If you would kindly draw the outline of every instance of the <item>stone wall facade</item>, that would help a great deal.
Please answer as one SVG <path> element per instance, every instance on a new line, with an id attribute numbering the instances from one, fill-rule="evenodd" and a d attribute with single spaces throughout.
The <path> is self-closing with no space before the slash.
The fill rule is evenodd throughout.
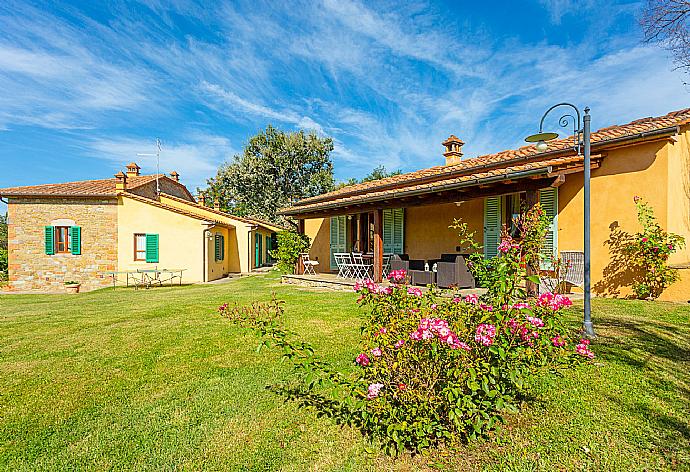
<path id="1" fill-rule="evenodd" d="M 8 208 L 9 223 L 8 234 L 9 290 L 20 291 L 55 292 L 65 291 L 64 281 L 76 281 L 81 283 L 81 290 L 86 291 L 109 286 L 113 281 L 105 272 L 117 270 L 117 198 L 44 198 L 10 197 Z M 81 255 L 65 254 L 45 255 L 44 227 L 53 225 L 54 220 L 73 220 L 75 225 L 81 227 Z"/>

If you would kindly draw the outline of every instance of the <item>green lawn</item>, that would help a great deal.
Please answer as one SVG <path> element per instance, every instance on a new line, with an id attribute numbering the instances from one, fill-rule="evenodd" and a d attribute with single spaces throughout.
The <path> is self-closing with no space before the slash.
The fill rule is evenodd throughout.
<path id="1" fill-rule="evenodd" d="M 226 284 L 155 289 L 147 291 L 106 290 L 73 296 L 0 296 L 0 468 L 4 470 L 108 469 L 355 470 L 424 469 L 430 465 L 449 469 L 530 470 L 690 470 L 690 306 L 628 301 L 594 300 L 594 317 L 600 337 L 594 345 L 598 363 L 569 371 L 564 378 L 546 377 L 534 386 L 532 402 L 510 420 L 507 427 L 489 439 L 453 452 L 440 450 L 427 457 L 393 459 L 365 454 L 365 444 L 358 433 L 285 403 L 264 388 L 289 372 L 272 352 L 255 353 L 256 338 L 216 315 L 218 304 L 270 299 L 271 291 L 286 302 L 286 318 L 291 328 L 301 333 L 328 359 L 348 369 L 356 352 L 361 316 L 352 293 L 311 292 L 280 285 L 274 275 L 239 279 Z M 580 315 L 577 307 L 570 312 L 574 327 Z"/>

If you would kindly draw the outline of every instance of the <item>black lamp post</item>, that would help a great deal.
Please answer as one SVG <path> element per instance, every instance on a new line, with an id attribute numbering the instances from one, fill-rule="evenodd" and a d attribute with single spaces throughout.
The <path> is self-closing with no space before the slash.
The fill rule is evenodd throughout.
<path id="1" fill-rule="evenodd" d="M 589 337 L 596 337 L 591 319 L 591 262 L 590 229 L 591 225 L 590 214 L 591 153 L 591 118 L 588 107 L 584 108 L 584 114 L 581 121 L 581 115 L 579 110 L 575 105 L 564 102 L 550 107 L 543 115 L 540 122 L 539 133 L 526 137 L 525 142 L 535 143 L 538 151 L 545 151 L 548 147 L 547 142 L 558 137 L 557 133 L 543 132 L 543 124 L 546 117 L 553 109 L 564 106 L 572 108 L 575 112 L 575 116 L 571 114 L 566 114 L 560 117 L 559 122 L 560 127 L 567 127 L 572 120 L 574 139 L 574 148 L 579 156 L 584 151 L 584 319 L 583 326 L 585 334 Z"/>

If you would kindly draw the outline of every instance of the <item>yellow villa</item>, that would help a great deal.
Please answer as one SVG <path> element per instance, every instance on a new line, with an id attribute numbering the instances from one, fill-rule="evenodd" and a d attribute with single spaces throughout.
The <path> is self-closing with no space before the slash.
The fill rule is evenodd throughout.
<path id="1" fill-rule="evenodd" d="M 583 251 L 583 158 L 574 151 L 572 137 L 549 142 L 548 149 L 540 153 L 534 145 L 467 159 L 462 158 L 462 140 L 452 136 L 444 142 L 445 165 L 346 187 L 323 195 L 302 200 L 281 212 L 300 220 L 300 229 L 312 239 L 310 259 L 318 262 L 317 271 L 332 272 L 338 268 L 333 254 L 355 251 L 373 254 L 374 273 L 381 278 L 383 254 L 406 254 L 410 259 L 433 260 L 443 254 L 459 252 L 457 232 L 449 227 L 454 218 L 463 219 L 483 244 L 486 257 L 495 255 L 502 225 L 509 224 L 523 203 L 540 201 L 551 218 L 548 247 L 556 256 L 562 251 Z M 629 278 L 625 267 L 613 262 L 609 240 L 613 231 L 620 229 L 632 233 L 639 229 L 633 198 L 640 195 L 652 205 L 661 227 L 684 237 L 690 244 L 690 108 L 658 117 L 640 119 L 624 125 L 606 127 L 592 133 L 591 203 L 592 288 L 599 295 L 627 295 Z M 683 301 L 690 300 L 690 249 L 686 248 L 672 255 L 669 264 L 680 269 L 681 279 L 665 291 L 661 299 Z"/>
<path id="2" fill-rule="evenodd" d="M 95 180 L 0 189 L 0 197 L 7 200 L 9 221 L 8 244 L 9 286 L 12 291 L 50 291 L 60 289 L 66 280 L 79 282 L 86 291 L 112 284 L 112 274 L 154 269 L 182 270 L 183 282 L 204 282 L 219 279 L 229 274 L 250 272 L 270 261 L 269 251 L 275 243 L 275 233 L 283 229 L 264 221 L 236 216 L 205 205 L 202 196 L 198 203 L 182 183 L 177 172 L 166 175 L 140 175 L 140 167 L 131 162 L 126 173 L 120 172 L 111 179 Z"/>

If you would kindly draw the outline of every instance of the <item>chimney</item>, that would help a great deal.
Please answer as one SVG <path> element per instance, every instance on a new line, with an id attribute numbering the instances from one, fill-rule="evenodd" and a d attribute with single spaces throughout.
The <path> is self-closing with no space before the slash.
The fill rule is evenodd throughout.
<path id="1" fill-rule="evenodd" d="M 216 210 L 220 210 L 220 203 L 218 198 L 217 197 L 214 201 L 214 209 Z"/>
<path id="2" fill-rule="evenodd" d="M 116 191 L 119 192 L 125 192 L 127 189 L 127 185 L 126 183 L 127 179 L 127 175 L 126 175 L 121 171 L 116 174 L 115 173 L 116 183 Z"/>
<path id="3" fill-rule="evenodd" d="M 463 153 L 462 153 L 461 149 L 464 144 L 465 143 L 454 135 L 450 135 L 442 144 L 446 149 L 446 150 L 443 154 L 446 160 L 446 165 L 453 165 L 461 162 Z"/>
<path id="4" fill-rule="evenodd" d="M 205 206 L 206 199 L 205 194 L 201 193 L 199 193 L 197 197 L 198 204 L 202 206 Z"/>
<path id="5" fill-rule="evenodd" d="M 132 162 L 126 166 L 127 172 L 127 177 L 132 177 L 139 176 L 140 174 L 140 168 L 136 163 Z"/>
<path id="6" fill-rule="evenodd" d="M 174 171 L 170 173 L 170 176 L 174 181 L 179 182 L 179 173 L 175 171 Z"/>

